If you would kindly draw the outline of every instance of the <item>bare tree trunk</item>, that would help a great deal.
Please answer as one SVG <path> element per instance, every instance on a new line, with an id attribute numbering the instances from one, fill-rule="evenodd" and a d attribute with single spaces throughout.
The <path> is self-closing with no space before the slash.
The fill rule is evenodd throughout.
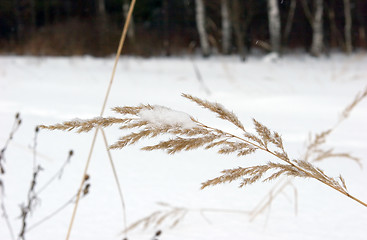
<path id="1" fill-rule="evenodd" d="M 197 29 L 199 34 L 201 49 L 204 57 L 208 57 L 210 54 L 210 48 L 208 40 L 208 38 L 205 26 L 205 9 L 203 0 L 195 0 L 196 8 L 196 21 Z"/>
<path id="2" fill-rule="evenodd" d="M 284 30 L 283 39 L 283 45 L 286 46 L 287 46 L 289 37 L 291 30 L 293 22 L 294 16 L 295 11 L 297 3 L 297 0 L 291 0 L 290 3 L 290 8 L 288 14 L 286 25 Z"/>
<path id="3" fill-rule="evenodd" d="M 268 8 L 268 20 L 270 36 L 271 48 L 273 52 L 275 52 L 280 53 L 281 39 L 281 27 L 279 9 L 277 0 L 267 0 Z"/>
<path id="4" fill-rule="evenodd" d="M 321 53 L 323 49 L 323 0 L 315 0 L 315 11 L 312 24 L 313 34 L 311 48 L 311 54 L 316 57 L 320 56 Z"/>
<path id="5" fill-rule="evenodd" d="M 320 55 L 324 47 L 323 42 L 323 20 L 322 22 L 323 16 L 323 0 L 315 0 L 313 1 L 314 9 L 314 13 L 311 13 L 311 11 L 308 5 L 307 0 L 301 0 L 301 1 L 305 15 L 309 22 L 312 28 L 313 33 L 311 47 L 311 54 L 316 57 Z"/>
<path id="6" fill-rule="evenodd" d="M 231 41 L 231 33 L 232 35 L 231 26 L 230 15 L 229 4 L 228 0 L 221 0 L 221 7 L 222 27 L 222 50 L 224 54 L 228 54 L 230 53 Z"/>
<path id="7" fill-rule="evenodd" d="M 134 42 L 135 34 L 135 25 L 133 19 L 134 18 L 131 18 L 127 34 L 127 37 L 133 42 Z M 122 5 L 124 19 L 126 20 L 128 13 L 130 5 L 128 0 L 124 0 L 123 3 L 123 7 Z"/>
<path id="8" fill-rule="evenodd" d="M 352 24 L 351 13 L 350 0 L 344 0 L 344 6 L 345 24 L 344 28 L 345 42 L 346 50 L 347 54 L 350 54 L 352 51 L 352 38 L 351 34 Z"/>
<path id="9" fill-rule="evenodd" d="M 240 5 L 238 0 L 232 0 L 232 21 L 235 35 L 236 39 L 236 43 L 241 60 L 246 60 L 247 51 L 246 50 L 244 42 L 244 35 L 242 31 L 241 32 L 240 19 L 240 12 L 241 10 Z"/>

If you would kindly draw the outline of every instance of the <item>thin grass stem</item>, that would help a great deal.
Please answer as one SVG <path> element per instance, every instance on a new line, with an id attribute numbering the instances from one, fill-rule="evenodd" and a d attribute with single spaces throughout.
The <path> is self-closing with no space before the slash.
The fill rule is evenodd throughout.
<path id="1" fill-rule="evenodd" d="M 102 134 L 104 141 L 107 153 L 108 153 L 109 160 L 113 173 L 114 177 L 117 187 L 119 194 L 119 195 L 121 202 L 123 212 L 124 226 L 124 230 L 128 229 L 127 228 L 126 206 L 125 203 L 121 186 L 116 170 L 112 157 L 105 133 L 103 129 L 101 129 Z M 125 235 L 125 238 L 127 238 L 126 231 L 124 231 Z"/>
<path id="2" fill-rule="evenodd" d="M 43 223 L 55 216 L 64 209 L 75 200 L 76 196 L 76 195 L 62 205 L 51 213 L 39 221 L 29 227 L 28 228 L 26 232 L 28 232 L 34 229 Z"/>
<path id="3" fill-rule="evenodd" d="M 9 231 L 10 236 L 12 240 L 15 240 L 14 232 L 11 224 L 9 220 L 9 217 L 8 217 L 6 209 L 4 204 L 2 200 L 1 204 L 1 208 L 3 213 L 3 218 L 4 218 L 7 225 L 7 227 Z"/>
<path id="4" fill-rule="evenodd" d="M 127 33 L 128 27 L 130 23 L 136 0 L 132 0 L 130 6 L 126 20 L 124 26 L 122 34 L 120 40 L 113 68 L 110 80 L 103 104 L 102 109 L 100 115 L 102 117 L 104 113 L 109 96 L 112 86 L 114 79 L 117 66 L 120 55 L 121 55 L 122 49 L 123 48 Z"/>
<path id="5" fill-rule="evenodd" d="M 96 140 L 98 133 L 99 128 L 96 128 L 94 136 L 92 142 L 87 160 L 83 174 L 82 180 L 76 196 L 76 199 L 72 215 L 69 225 L 69 226 L 66 238 L 67 240 L 71 237 L 70 236 L 72 228 L 75 218 L 79 202 L 80 198 L 80 195 L 82 191 L 86 178 L 90 162 L 93 152 Z"/>
<path id="6" fill-rule="evenodd" d="M 40 188 L 36 193 L 38 195 L 42 192 L 49 186 L 50 186 L 53 181 L 57 178 L 61 176 L 61 174 L 64 170 L 66 166 L 69 162 L 72 156 L 72 151 L 70 151 L 66 161 L 65 161 L 61 167 L 47 182 L 41 187 Z"/>
<path id="7" fill-rule="evenodd" d="M 125 41 L 128 28 L 132 15 L 136 1 L 137 0 L 132 0 L 130 6 L 128 13 L 123 30 L 120 40 L 112 72 L 109 84 L 105 96 L 100 115 L 100 117 L 102 117 L 104 113 L 107 103 L 112 86 L 114 79 L 115 74 L 118 61 L 122 51 L 123 46 Z M 92 142 L 89 155 L 86 163 L 83 176 L 78 193 L 77 192 L 76 200 L 74 208 L 70 222 L 66 238 L 66 240 L 68 240 L 70 237 L 71 232 L 75 217 L 79 202 L 81 192 L 85 181 L 85 177 L 87 173 L 93 152 L 93 151 L 98 133 L 98 129 L 96 129 Z"/>

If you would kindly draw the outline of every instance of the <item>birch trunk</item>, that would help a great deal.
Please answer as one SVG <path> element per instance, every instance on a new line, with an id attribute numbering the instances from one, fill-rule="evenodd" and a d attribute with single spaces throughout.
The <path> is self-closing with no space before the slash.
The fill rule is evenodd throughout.
<path id="1" fill-rule="evenodd" d="M 311 53 L 312 55 L 317 57 L 321 54 L 323 47 L 323 0 L 315 0 L 315 12 L 313 17 L 312 26 L 313 33 L 311 49 Z"/>
<path id="2" fill-rule="evenodd" d="M 352 39 L 351 32 L 352 26 L 351 11 L 350 0 L 344 0 L 344 6 L 345 24 L 344 29 L 345 41 L 345 45 L 347 54 L 350 54 L 352 51 Z"/>
<path id="3" fill-rule="evenodd" d="M 222 27 L 222 50 L 224 54 L 228 54 L 230 53 L 231 41 L 231 28 L 229 4 L 228 0 L 221 0 L 221 7 Z"/>
<path id="4" fill-rule="evenodd" d="M 314 0 L 313 4 L 314 6 L 314 13 L 311 13 L 307 0 L 301 0 L 301 1 L 305 15 L 309 22 L 312 28 L 313 34 L 312 38 L 311 49 L 310 48 L 311 55 L 316 56 L 316 57 L 320 55 L 323 49 L 323 20 L 322 22 L 323 16 L 323 0 Z"/>
<path id="5" fill-rule="evenodd" d="M 273 52 L 275 52 L 280 53 L 281 35 L 281 27 L 279 9 L 277 0 L 269 0 L 267 1 L 268 5 L 268 19 L 270 38 L 271 48 Z"/>
<path id="6" fill-rule="evenodd" d="M 205 26 L 205 9 L 203 0 L 195 0 L 196 8 L 196 23 L 199 36 L 200 40 L 200 44 L 202 52 L 204 57 L 206 57 L 210 55 L 210 49 L 209 45 L 208 38 Z"/>
<path id="7" fill-rule="evenodd" d="M 311 50 L 311 54 L 316 57 L 320 56 L 321 53 L 323 48 L 323 38 L 324 38 L 323 34 L 323 30 L 322 23 L 323 25 L 322 19 L 324 7 L 323 4 L 323 0 L 315 0 L 315 13 L 313 18 L 312 29 L 313 33 L 312 38 Z"/>

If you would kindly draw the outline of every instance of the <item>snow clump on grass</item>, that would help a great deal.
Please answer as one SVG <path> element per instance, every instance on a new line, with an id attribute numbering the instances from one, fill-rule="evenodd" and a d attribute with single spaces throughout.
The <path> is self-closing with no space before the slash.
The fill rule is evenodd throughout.
<path id="1" fill-rule="evenodd" d="M 189 129 L 192 128 L 197 127 L 197 125 L 191 118 L 191 116 L 186 113 L 170 109 L 170 108 L 162 106 L 156 105 L 155 105 L 153 109 L 144 109 L 140 111 L 138 115 L 142 121 L 147 121 L 151 125 L 156 126 L 154 127 L 176 126 L 181 127 L 185 129 Z"/>

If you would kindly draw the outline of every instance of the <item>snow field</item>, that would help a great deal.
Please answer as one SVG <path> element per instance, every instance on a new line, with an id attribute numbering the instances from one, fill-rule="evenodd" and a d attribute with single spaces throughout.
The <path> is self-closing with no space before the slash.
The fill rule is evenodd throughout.
<path id="1" fill-rule="evenodd" d="M 245 64 L 234 57 L 193 58 L 158 58 L 146 59 L 134 57 L 124 57 L 120 60 L 105 115 L 118 116 L 109 109 L 116 106 L 133 106 L 141 103 L 161 105 L 181 112 L 186 112 L 209 125 L 234 132 L 238 131 L 208 111 L 181 97 L 181 93 L 187 93 L 211 101 L 217 101 L 236 114 L 248 129 L 252 127 L 252 117 L 282 134 L 289 154 L 295 158 L 302 156 L 308 134 L 324 130 L 334 125 L 345 106 L 353 100 L 355 94 L 367 87 L 367 55 L 361 53 L 348 57 L 337 54 L 316 59 L 303 55 L 293 55 L 267 62 L 261 57 L 251 57 Z M 218 176 L 221 170 L 241 166 L 248 166 L 271 160 L 265 154 L 253 155 L 240 159 L 233 155 L 221 156 L 212 151 L 200 150 L 180 153 L 171 156 L 161 152 L 141 152 L 138 147 L 154 142 L 149 140 L 136 145 L 112 152 L 125 197 L 128 224 L 163 208 L 156 203 L 161 202 L 192 209 L 175 229 L 170 229 L 164 226 L 143 230 L 137 229 L 128 234 L 130 240 L 151 239 L 157 229 L 163 229 L 161 239 L 199 239 L 324 239 L 353 239 L 362 240 L 366 238 L 367 209 L 333 190 L 313 180 L 297 179 L 293 181 L 298 197 L 298 215 L 294 215 L 294 190 L 289 188 L 273 202 L 271 209 L 251 222 L 246 214 L 208 212 L 204 214 L 211 224 L 195 209 L 205 208 L 220 209 L 252 210 L 269 191 L 276 182 L 255 184 L 244 189 L 237 188 L 237 182 L 200 191 L 200 182 Z M 76 118 L 91 118 L 99 115 L 113 64 L 113 58 L 72 57 L 68 58 L 48 58 L 0 56 L 0 146 L 4 145 L 11 127 L 15 113 L 20 112 L 23 122 L 6 152 L 6 174 L 2 177 L 5 187 L 5 203 L 16 234 L 20 230 L 19 204 L 25 201 L 31 178 L 33 161 L 32 150 L 35 126 L 39 124 L 52 124 Z M 80 134 L 41 130 L 37 140 L 38 160 L 45 170 L 40 173 L 38 185 L 43 185 L 60 167 L 66 159 L 70 149 L 74 150 L 74 155 L 64 171 L 61 179 L 55 182 L 40 196 L 41 200 L 29 220 L 29 225 L 35 223 L 64 203 L 77 191 L 94 132 Z M 123 227 L 122 209 L 102 138 L 99 133 L 89 170 L 91 186 L 90 194 L 81 201 L 70 239 L 121 239 Z M 327 146 L 351 153 L 362 159 L 362 164 L 367 165 L 366 135 L 367 101 L 363 100 L 353 111 L 350 117 L 331 135 Z M 366 167 L 361 170 L 356 163 L 342 159 L 331 159 L 317 164 L 331 176 L 342 175 L 346 180 L 350 193 L 367 202 L 366 184 L 367 180 Z M 71 205 L 58 215 L 28 233 L 26 239 L 64 239 L 72 212 Z M 117 127 L 106 129 L 109 144 L 114 143 L 122 133 Z M 194 74 L 193 63 L 198 67 L 206 87 L 212 92 L 208 96 Z M 10 239 L 4 220 L 0 219 L 0 239 Z"/>

